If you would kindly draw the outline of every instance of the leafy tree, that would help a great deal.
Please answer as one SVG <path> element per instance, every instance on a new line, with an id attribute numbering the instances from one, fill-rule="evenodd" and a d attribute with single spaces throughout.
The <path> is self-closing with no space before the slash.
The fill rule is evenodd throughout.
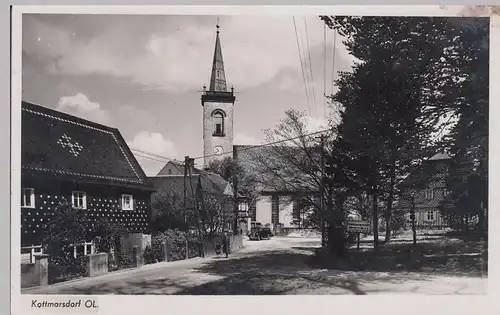
<path id="1" fill-rule="evenodd" d="M 343 107 L 337 145 L 346 149 L 351 161 L 348 173 L 357 188 L 368 193 L 371 197 L 373 208 L 372 214 L 374 226 L 374 246 L 378 244 L 378 201 L 385 202 L 386 240 L 390 240 L 392 208 L 400 193 L 399 186 L 408 174 L 436 149 L 437 143 L 429 136 L 438 129 L 440 117 L 455 113 L 460 89 L 460 81 L 463 77 L 459 72 L 460 51 L 455 43 L 457 26 L 442 18 L 374 17 L 321 17 L 326 23 L 347 38 L 344 43 L 350 53 L 359 60 L 351 73 L 341 73 L 338 81 L 339 91 L 331 99 Z"/>
<path id="2" fill-rule="evenodd" d="M 183 204 L 184 203 L 183 196 L 180 196 L 173 191 L 161 190 L 163 191 L 158 191 L 152 195 L 151 202 L 152 213 L 151 216 L 151 226 L 153 230 L 163 232 L 172 229 L 187 230 L 193 219 L 193 210 L 186 213 Z"/>
<path id="3" fill-rule="evenodd" d="M 274 191 L 289 192 L 302 200 L 301 207 L 315 210 L 310 212 L 304 221 L 309 227 L 320 228 L 323 221 L 327 227 L 325 235 L 328 250 L 336 255 L 341 256 L 345 254 L 347 245 L 347 239 L 345 233 L 345 213 L 344 209 L 345 191 L 344 187 L 341 183 L 343 175 L 341 171 L 342 167 L 335 163 L 340 162 L 333 158 L 335 150 L 332 144 L 335 136 L 333 129 L 325 130 L 321 133 L 309 133 L 305 114 L 295 110 L 288 110 L 282 120 L 275 128 L 266 131 L 266 140 L 277 144 L 250 150 L 248 154 L 251 160 L 250 167 L 259 188 Z M 321 158 L 323 154 L 325 165 L 329 162 L 329 167 L 321 168 Z M 320 135 L 324 135 L 322 147 Z M 323 185 L 323 194 L 320 193 Z"/>
<path id="4" fill-rule="evenodd" d="M 252 173 L 246 172 L 244 168 L 236 161 L 231 157 L 226 157 L 222 159 L 216 159 L 211 161 L 208 167 L 209 171 L 210 171 L 219 175 L 231 184 L 235 184 L 234 183 L 236 179 L 238 185 L 237 189 L 239 194 L 247 198 L 251 201 L 255 200 L 258 195 L 258 191 L 256 186 L 257 181 Z"/>
<path id="5" fill-rule="evenodd" d="M 47 222 L 43 242 L 47 246 L 46 253 L 53 257 L 72 257 L 73 253 L 73 248 L 75 244 L 80 244 L 88 241 L 89 233 L 89 219 L 85 210 L 74 208 L 65 199 L 53 210 L 51 217 Z"/>
<path id="6" fill-rule="evenodd" d="M 234 221 L 233 201 L 232 197 L 221 195 L 210 194 L 203 196 L 202 205 L 201 220 L 204 232 L 209 238 L 218 234 L 221 234 L 226 228 L 226 224 Z"/>
<path id="7" fill-rule="evenodd" d="M 89 232 L 89 238 L 94 240 L 94 242 L 97 252 L 104 252 L 109 253 L 112 249 L 116 251 L 120 251 L 120 240 L 121 236 L 125 234 L 129 230 L 124 224 L 120 222 L 112 221 L 108 218 L 104 218 L 97 221 L 96 223 Z"/>
<path id="8" fill-rule="evenodd" d="M 213 194 L 209 194 L 203 191 L 199 184 L 193 185 L 194 195 L 191 191 L 191 186 L 188 182 L 187 193 L 187 208 L 184 207 L 184 197 L 173 191 L 166 190 L 156 192 L 152 197 L 151 208 L 152 206 L 152 228 L 157 231 L 164 232 L 170 230 L 176 230 L 185 231 L 192 227 L 196 227 L 202 235 L 211 235 L 221 232 L 225 223 L 232 219 L 232 210 L 233 200 L 232 196 Z M 199 225 L 195 224 L 197 219 L 194 206 L 199 206 Z M 193 199 L 196 198 L 196 205 Z"/>
<path id="9" fill-rule="evenodd" d="M 460 70 L 463 79 L 460 83 L 460 101 L 457 108 L 458 122 L 448 138 L 453 159 L 448 185 L 451 192 L 442 207 L 444 214 L 453 217 L 460 222 L 463 228 L 468 230 L 468 218 L 478 216 L 478 228 L 484 231 L 488 228 L 485 219 L 487 215 L 488 196 L 487 192 L 488 184 L 488 148 L 489 132 L 488 128 L 489 118 L 489 27 L 489 19 L 483 18 L 469 18 L 466 23 L 456 24 L 460 35 L 457 39 L 456 44 L 462 53 L 459 60 Z"/>

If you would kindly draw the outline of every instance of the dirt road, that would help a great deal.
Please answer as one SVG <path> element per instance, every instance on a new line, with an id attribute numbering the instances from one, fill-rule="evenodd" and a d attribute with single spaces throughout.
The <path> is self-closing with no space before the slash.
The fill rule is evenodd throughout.
<path id="1" fill-rule="evenodd" d="M 246 241 L 245 249 L 231 255 L 229 259 L 223 258 L 201 258 L 182 261 L 149 265 L 134 270 L 40 288 L 23 291 L 23 294 L 148 294 L 228 295 L 325 294 L 354 294 L 358 295 L 387 293 L 448 294 L 486 294 L 486 279 L 469 277 L 448 277 L 412 272 L 352 272 L 315 269 L 311 264 L 311 256 L 320 243 L 320 239 L 277 237 L 270 240 L 258 241 Z"/>

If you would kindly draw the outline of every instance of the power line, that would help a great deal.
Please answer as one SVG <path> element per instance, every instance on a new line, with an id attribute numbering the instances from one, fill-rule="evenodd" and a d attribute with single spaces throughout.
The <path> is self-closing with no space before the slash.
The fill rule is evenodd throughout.
<path id="1" fill-rule="evenodd" d="M 314 79 L 313 73 L 312 66 L 310 51 L 309 38 L 308 34 L 307 21 L 306 17 L 304 17 L 305 30 L 306 34 L 307 49 L 308 55 L 309 65 L 309 69 L 311 77 L 313 93 L 313 102 L 316 114 L 317 117 L 317 108 L 315 88 Z"/>
<path id="2" fill-rule="evenodd" d="M 282 143 L 298 139 L 303 137 L 307 137 L 312 136 L 326 132 L 333 131 L 329 128 L 325 129 L 311 133 L 306 134 L 290 138 L 288 138 L 272 142 L 265 143 L 260 145 L 254 145 L 246 148 L 242 148 L 238 149 L 238 152 L 259 148 Z M 167 162 L 172 161 L 182 165 L 184 165 L 184 162 L 173 159 L 141 150 L 142 153 L 156 156 L 158 158 L 147 156 L 142 154 L 134 153 L 134 155 L 148 159 L 161 162 Z M 211 157 L 223 155 L 232 154 L 234 151 L 230 151 L 217 155 L 218 154 L 213 154 L 191 158 L 192 160 L 196 160 Z M 138 149 L 132 149 L 130 150 L 138 151 Z"/>
<path id="3" fill-rule="evenodd" d="M 309 114 L 312 115 L 311 112 L 310 99 L 306 81 L 305 73 L 304 69 L 303 60 L 300 47 L 299 40 L 295 18 L 293 15 L 293 21 L 296 39 L 299 57 L 299 59 L 301 67 L 302 76 L 306 95 L 306 99 L 309 110 Z"/>
<path id="4" fill-rule="evenodd" d="M 337 33 L 335 29 L 333 29 L 334 34 L 333 35 L 333 47 L 332 66 L 332 79 L 331 94 L 333 94 L 333 92 L 335 81 L 336 72 L 335 71 L 335 66 L 336 48 L 336 37 Z"/>
<path id="5" fill-rule="evenodd" d="M 135 156 L 143 158 L 150 160 L 160 162 L 165 163 L 169 162 L 167 160 L 154 158 L 150 156 L 140 154 L 136 153 L 134 153 L 134 157 Z"/>
<path id="6" fill-rule="evenodd" d="M 280 140 L 259 145 L 255 145 L 250 147 L 238 149 L 238 152 L 254 149 L 269 146 L 286 142 L 298 139 L 303 137 L 307 137 L 311 136 L 330 131 L 333 129 L 329 128 L 328 129 L 324 129 L 316 132 L 306 134 L 290 138 L 288 138 Z M 194 160 L 199 159 L 211 157 L 224 155 L 229 154 L 231 154 L 235 151 L 229 151 L 218 155 L 217 154 L 213 154 L 204 156 L 201 156 L 193 158 Z"/>
<path id="7" fill-rule="evenodd" d="M 326 23 L 324 25 L 324 35 L 323 39 L 324 53 L 323 59 L 324 73 L 323 79 L 324 83 L 323 98 L 323 117 L 325 120 L 326 116 L 326 103 L 327 105 L 326 98 L 326 77 L 327 73 L 326 68 L 326 57 L 327 53 L 326 42 L 326 28 L 327 30 Z"/>
<path id="8" fill-rule="evenodd" d="M 182 162 L 175 159 L 163 156 L 157 154 L 142 150 L 134 148 L 130 148 L 131 151 L 136 151 L 136 152 L 152 156 L 158 158 L 164 159 L 170 161 L 179 162 L 177 163 L 182 163 Z"/>

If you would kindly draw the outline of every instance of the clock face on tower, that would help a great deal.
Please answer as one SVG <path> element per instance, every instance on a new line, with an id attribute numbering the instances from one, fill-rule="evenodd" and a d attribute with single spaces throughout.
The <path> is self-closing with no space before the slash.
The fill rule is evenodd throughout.
<path id="1" fill-rule="evenodd" d="M 219 155 L 223 153 L 223 148 L 220 146 L 216 146 L 214 149 L 214 154 Z"/>

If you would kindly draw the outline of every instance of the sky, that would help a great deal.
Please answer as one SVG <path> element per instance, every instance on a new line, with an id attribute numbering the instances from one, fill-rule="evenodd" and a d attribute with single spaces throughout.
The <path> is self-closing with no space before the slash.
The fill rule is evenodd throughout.
<path id="1" fill-rule="evenodd" d="M 202 87 L 209 84 L 215 41 L 217 16 L 157 15 L 108 15 L 24 14 L 23 19 L 23 100 L 58 110 L 119 129 L 131 148 L 182 161 L 185 156 L 202 156 L 202 107 L 200 101 Z M 236 96 L 234 124 L 235 144 L 256 144 L 265 142 L 264 130 L 276 127 L 288 109 L 296 109 L 307 113 L 310 130 L 318 129 L 325 125 L 324 92 L 328 94 L 335 90 L 332 83 L 332 73 L 349 70 L 353 61 L 345 49 L 340 36 L 336 35 L 334 55 L 334 31 L 324 28 L 324 23 L 316 16 L 296 17 L 288 16 L 233 16 L 219 16 L 221 42 L 228 86 L 234 85 Z M 147 175 L 155 175 L 165 163 L 137 156 Z M 303 58 L 312 65 L 307 82 L 315 82 L 308 85 L 309 105 L 306 95 L 297 41 Z"/>

